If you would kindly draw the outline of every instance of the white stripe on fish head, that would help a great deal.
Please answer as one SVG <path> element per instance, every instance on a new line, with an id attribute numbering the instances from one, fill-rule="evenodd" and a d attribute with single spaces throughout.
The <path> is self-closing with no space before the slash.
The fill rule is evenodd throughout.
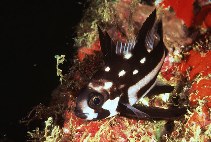
<path id="1" fill-rule="evenodd" d="M 87 100 L 83 100 L 80 104 L 81 109 L 84 114 L 84 116 L 85 114 L 87 118 L 85 119 L 90 120 L 92 120 L 96 118 L 97 118 L 98 114 L 99 113 L 95 113 L 94 109 L 90 108 L 87 103 Z"/>
<path id="2" fill-rule="evenodd" d="M 163 63 L 165 56 L 165 51 L 161 59 L 161 60 L 157 66 L 143 78 L 135 84 L 133 86 L 129 87 L 128 92 L 128 96 L 130 106 L 131 105 L 135 104 L 139 99 L 137 96 L 138 91 L 145 86 L 156 76 L 160 69 Z M 152 85 L 147 91 L 147 92 L 142 95 L 143 98 L 153 87 Z"/>
<path id="3" fill-rule="evenodd" d="M 109 111 L 110 113 L 111 114 L 107 117 L 110 117 L 118 114 L 117 109 L 116 111 L 119 101 L 120 97 L 116 97 L 115 99 L 111 100 L 110 99 L 108 100 L 103 104 L 102 108 Z"/>

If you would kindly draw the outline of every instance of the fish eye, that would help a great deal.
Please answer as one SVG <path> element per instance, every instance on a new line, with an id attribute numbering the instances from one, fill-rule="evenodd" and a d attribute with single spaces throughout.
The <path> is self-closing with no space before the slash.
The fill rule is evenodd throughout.
<path id="1" fill-rule="evenodd" d="M 104 101 L 104 98 L 102 94 L 95 92 L 91 92 L 89 95 L 90 97 L 88 101 L 88 103 L 89 107 L 94 108 L 98 107 L 102 105 Z"/>

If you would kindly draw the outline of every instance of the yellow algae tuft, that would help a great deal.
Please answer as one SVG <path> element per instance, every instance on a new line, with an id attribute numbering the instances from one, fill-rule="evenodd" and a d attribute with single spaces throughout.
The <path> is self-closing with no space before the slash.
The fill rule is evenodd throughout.
<path id="1" fill-rule="evenodd" d="M 45 126 L 44 130 L 40 130 L 38 127 L 34 130 L 31 132 L 27 132 L 29 137 L 31 138 L 27 141 L 36 142 L 60 142 L 63 135 L 62 130 L 59 126 L 53 124 L 53 119 L 54 118 L 50 117 L 45 121 Z"/>
<path id="2" fill-rule="evenodd" d="M 57 76 L 60 77 L 60 83 L 61 81 L 61 84 L 64 79 L 64 75 L 63 77 L 62 71 L 59 67 L 59 65 L 64 63 L 65 59 L 65 55 L 55 55 L 56 61 L 57 61 L 56 68 L 57 72 Z"/>

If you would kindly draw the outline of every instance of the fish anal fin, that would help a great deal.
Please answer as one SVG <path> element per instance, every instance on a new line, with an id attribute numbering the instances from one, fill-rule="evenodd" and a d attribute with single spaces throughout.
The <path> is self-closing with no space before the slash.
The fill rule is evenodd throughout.
<path id="1" fill-rule="evenodd" d="M 172 120 L 178 118 L 182 116 L 187 112 L 187 108 L 185 107 L 180 107 L 182 108 L 176 107 L 172 107 L 167 109 L 156 107 L 148 107 L 142 106 L 138 104 L 134 104 L 136 105 L 133 105 L 133 107 L 144 113 L 148 114 L 149 115 L 151 119 L 158 120 Z"/>

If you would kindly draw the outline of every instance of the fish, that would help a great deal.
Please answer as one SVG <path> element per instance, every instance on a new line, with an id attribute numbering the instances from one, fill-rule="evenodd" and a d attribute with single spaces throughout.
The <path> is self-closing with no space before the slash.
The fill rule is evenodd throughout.
<path id="1" fill-rule="evenodd" d="M 162 20 L 157 20 L 156 15 L 156 8 L 144 22 L 136 38 L 136 42 L 121 43 L 123 42 L 114 42 L 106 31 L 104 33 L 98 25 L 99 36 L 102 55 L 103 53 L 103 59 L 105 64 L 104 67 L 95 73 L 88 84 L 80 90 L 76 99 L 76 106 L 74 111 L 76 116 L 88 120 L 98 120 L 108 118 L 116 115 L 120 115 L 128 117 L 134 117 L 140 119 L 173 119 L 181 116 L 186 113 L 186 108 L 175 108 L 165 109 L 161 108 L 140 106 L 136 104 L 141 98 L 162 93 L 169 93 L 173 91 L 174 87 L 169 85 L 163 84 L 158 81 L 157 77 L 162 66 L 165 58 L 168 54 L 168 50 L 163 41 Z"/>

